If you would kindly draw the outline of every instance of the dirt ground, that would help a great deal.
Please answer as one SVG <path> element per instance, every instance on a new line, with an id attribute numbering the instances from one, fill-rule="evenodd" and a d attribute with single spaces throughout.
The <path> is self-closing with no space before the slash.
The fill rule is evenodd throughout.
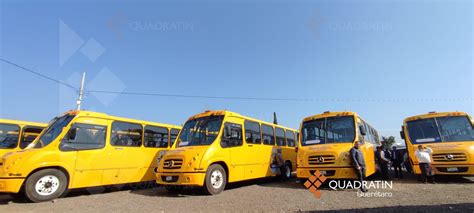
<path id="1" fill-rule="evenodd" d="M 304 187 L 303 183 L 296 179 L 280 183 L 277 179 L 265 179 L 229 185 L 225 191 L 218 195 L 212 196 L 206 196 L 196 189 L 187 189 L 180 193 L 171 193 L 162 187 L 138 186 L 137 185 L 127 186 L 119 190 L 97 188 L 72 191 L 65 197 L 51 202 L 39 203 L 27 203 L 21 198 L 15 198 L 9 195 L 0 195 L 0 212 L 63 212 L 68 211 L 79 212 L 127 212 L 131 211 L 146 212 L 188 212 L 192 211 L 203 212 L 280 212 L 319 211 L 338 212 L 342 211 L 359 212 L 374 211 L 387 213 L 392 212 L 474 212 L 474 177 L 457 177 L 437 178 L 437 184 L 423 184 L 418 182 L 415 177 L 411 176 L 401 180 L 393 179 L 393 189 L 371 190 L 373 192 L 389 193 L 393 197 L 358 197 L 357 190 L 333 190 L 326 184 L 321 188 L 322 196 L 318 199 Z"/>

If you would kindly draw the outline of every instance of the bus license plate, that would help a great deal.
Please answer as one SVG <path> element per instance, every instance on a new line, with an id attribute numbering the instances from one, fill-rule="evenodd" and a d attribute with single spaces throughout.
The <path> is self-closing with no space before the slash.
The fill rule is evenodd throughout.
<path id="1" fill-rule="evenodd" d="M 451 172 L 457 172 L 458 170 L 458 168 L 456 167 L 451 167 L 446 169 L 448 170 L 446 171 Z"/>
<path id="2" fill-rule="evenodd" d="M 328 173 L 325 171 L 320 171 L 321 175 L 326 175 Z"/>
<path id="3" fill-rule="evenodd" d="M 168 181 L 172 181 L 172 176 L 166 176 L 165 180 Z"/>

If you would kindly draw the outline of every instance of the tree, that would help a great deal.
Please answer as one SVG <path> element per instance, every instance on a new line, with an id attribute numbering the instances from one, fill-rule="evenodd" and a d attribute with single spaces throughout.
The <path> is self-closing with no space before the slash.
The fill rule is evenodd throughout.
<path id="1" fill-rule="evenodd" d="M 382 146 L 386 149 L 391 149 L 391 147 L 395 144 L 396 140 L 395 142 L 395 138 L 394 136 L 384 137 L 382 135 L 382 142 L 381 140 Z"/>

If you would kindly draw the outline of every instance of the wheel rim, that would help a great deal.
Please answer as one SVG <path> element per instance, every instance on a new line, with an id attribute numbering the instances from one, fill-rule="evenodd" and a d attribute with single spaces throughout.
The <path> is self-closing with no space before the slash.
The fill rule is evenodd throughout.
<path id="1" fill-rule="evenodd" d="M 289 166 L 290 165 L 286 165 L 285 172 L 286 177 L 289 178 L 291 177 L 291 170 Z"/>
<path id="2" fill-rule="evenodd" d="M 211 179 L 211 184 L 213 188 L 218 189 L 223 185 L 223 177 L 224 179 L 222 172 L 218 170 L 216 170 L 211 173 L 210 181 Z"/>
<path id="3" fill-rule="evenodd" d="M 60 183 L 59 178 L 55 176 L 51 175 L 48 175 L 41 178 L 36 182 L 35 187 L 36 192 L 40 195 L 44 196 L 48 196 L 54 193 L 58 190 Z"/>

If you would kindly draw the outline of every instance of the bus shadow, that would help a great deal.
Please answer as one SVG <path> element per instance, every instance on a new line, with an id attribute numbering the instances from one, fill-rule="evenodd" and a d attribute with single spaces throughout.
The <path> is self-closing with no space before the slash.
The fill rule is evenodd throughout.
<path id="1" fill-rule="evenodd" d="M 139 195 L 156 197 L 154 196 L 163 197 L 178 197 L 201 196 L 207 196 L 201 187 L 193 187 L 189 186 L 179 190 L 169 190 L 164 186 L 159 186 L 150 190 L 145 190 L 139 189 L 135 190 L 131 190 L 130 193 L 139 194 Z M 228 183 L 224 191 L 230 191 L 238 189 L 255 185 L 262 186 L 267 186 L 275 184 L 283 187 L 288 184 L 291 184 L 294 186 L 288 186 L 288 188 L 294 188 L 296 185 L 291 182 L 293 180 L 284 181 L 280 181 L 279 177 L 272 177 L 268 178 L 263 178 L 232 183 Z M 301 186 L 296 186 L 298 188 L 301 188 Z"/>
<path id="2" fill-rule="evenodd" d="M 376 212 L 392 213 L 407 212 L 474 212 L 474 203 L 461 203 L 459 204 L 453 204 L 431 205 L 425 205 L 403 206 L 377 207 L 373 208 L 351 209 L 340 210 L 336 210 L 320 211 L 322 210 L 314 211 L 304 211 L 307 212 L 315 212 L 334 213 L 338 213 L 342 212 L 343 213 Z"/>
<path id="3" fill-rule="evenodd" d="M 148 190 L 156 188 L 159 188 L 159 185 L 154 182 L 140 182 L 142 183 L 121 184 L 117 185 L 113 185 L 93 187 L 77 189 L 70 190 L 68 193 L 60 198 L 59 199 L 67 198 L 71 198 L 83 196 L 88 196 L 100 194 L 107 194 L 122 191 Z M 9 202 L 16 203 L 30 203 L 24 196 L 20 194 L 16 195 L 6 194 L 0 194 L 0 205 L 8 205 Z"/>

